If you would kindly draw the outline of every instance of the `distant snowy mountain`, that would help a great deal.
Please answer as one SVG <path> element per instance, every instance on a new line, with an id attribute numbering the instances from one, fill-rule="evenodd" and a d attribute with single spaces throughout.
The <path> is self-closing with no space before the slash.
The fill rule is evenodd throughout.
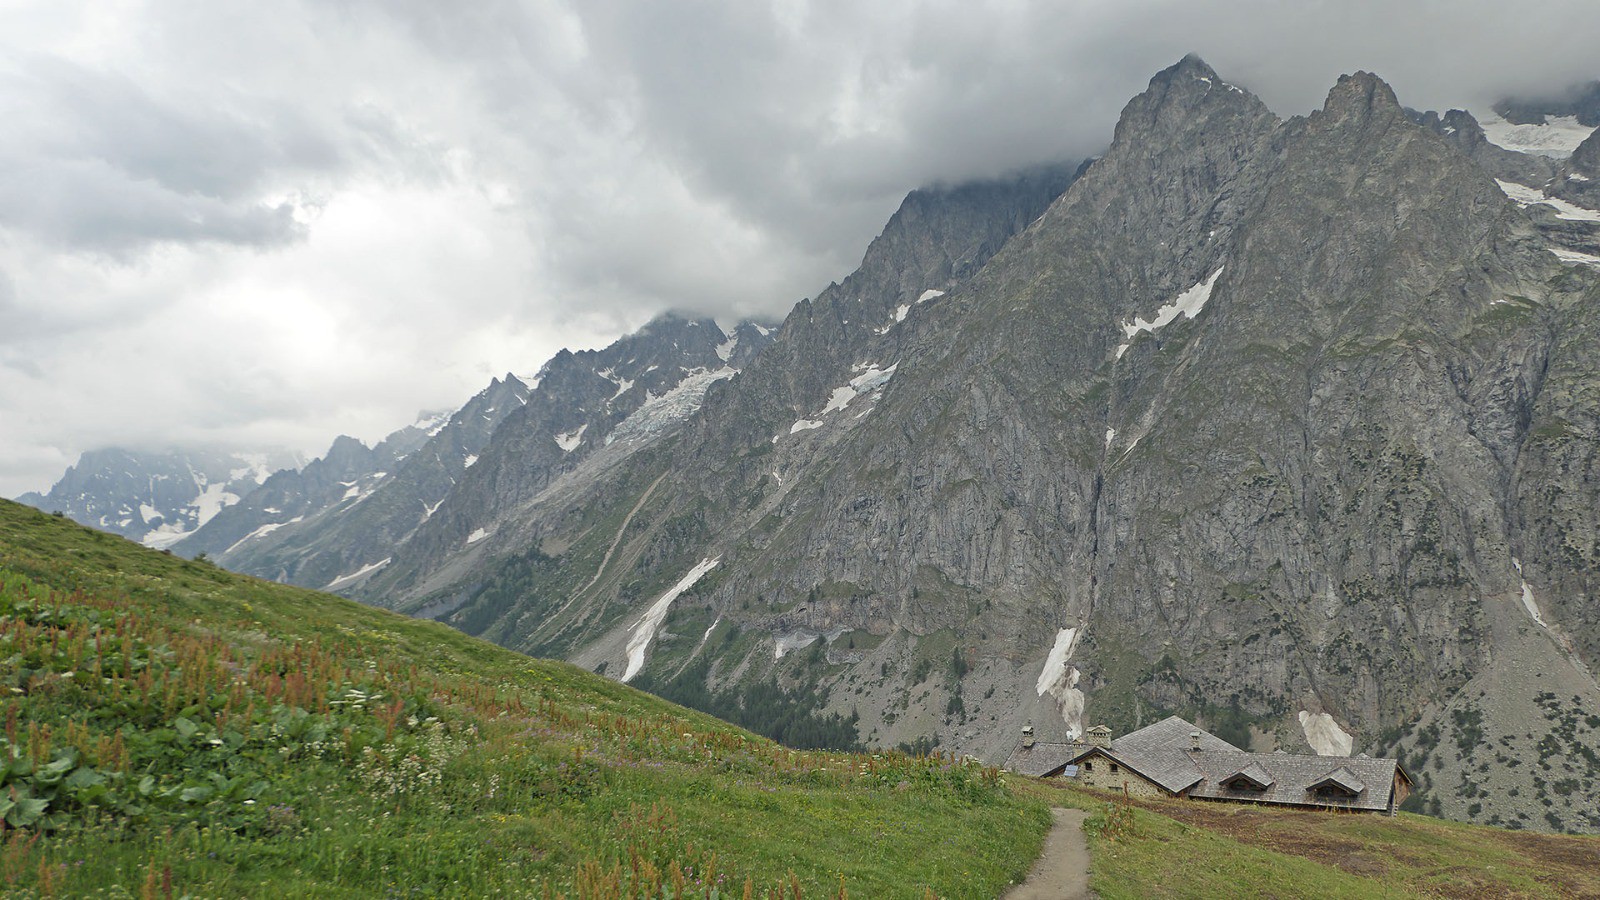
<path id="1" fill-rule="evenodd" d="M 59 511 L 82 524 L 121 535 L 156 548 L 166 548 L 182 540 L 257 488 L 277 469 L 295 470 L 302 462 L 298 455 L 281 450 L 250 454 L 194 450 L 150 452 L 110 448 L 85 452 L 47 494 L 28 493 L 17 500 L 49 512 Z"/>
<path id="2" fill-rule="evenodd" d="M 189 556 L 204 552 L 230 568 L 282 581 L 329 590 L 346 589 L 386 565 L 393 547 L 428 519 L 467 469 L 474 465 L 495 428 L 528 400 L 529 387 L 511 374 L 494 380 L 457 411 L 426 414 L 370 449 L 353 438 L 340 436 L 326 455 L 297 471 L 276 474 L 258 490 L 174 549 Z"/>
<path id="3" fill-rule="evenodd" d="M 520 502 L 568 476 L 606 468 L 676 432 L 698 410 L 709 390 L 732 377 L 772 340 L 773 328 L 748 321 L 729 326 L 667 314 L 600 351 L 560 352 L 526 383 L 510 374 L 493 382 L 454 414 L 435 415 L 369 449 L 349 437 L 338 438 L 327 455 L 298 471 L 275 474 L 261 488 L 173 549 L 189 556 L 204 552 L 231 569 L 289 583 L 344 593 L 367 593 L 390 574 L 395 560 L 497 545 L 511 534 L 502 521 Z"/>
<path id="4" fill-rule="evenodd" d="M 454 566 L 459 557 L 491 557 L 537 541 L 520 527 L 529 509 L 584 486 L 638 455 L 681 434 L 710 396 L 725 388 L 773 342 L 776 328 L 748 321 L 728 325 L 666 313 L 600 351 L 561 352 L 544 365 L 527 403 L 498 426 L 477 460 L 410 537 L 382 555 L 393 557 L 381 570 L 333 588 L 381 604 L 403 584 L 434 575 L 433 565 Z M 360 565 L 377 564 L 378 558 L 363 558 Z"/>

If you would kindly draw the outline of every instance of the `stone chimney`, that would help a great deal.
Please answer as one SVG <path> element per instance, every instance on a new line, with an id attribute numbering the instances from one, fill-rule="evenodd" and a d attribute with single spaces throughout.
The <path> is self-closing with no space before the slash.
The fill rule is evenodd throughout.
<path id="1" fill-rule="evenodd" d="M 1035 742 L 1033 727 L 1029 725 L 1022 726 L 1022 739 L 1021 744 L 1024 749 L 1028 749 L 1033 747 Z"/>
<path id="2" fill-rule="evenodd" d="M 1201 752 L 1201 732 L 1197 730 L 1191 732 L 1190 737 L 1191 746 L 1190 749 L 1194 752 Z"/>
<path id="3" fill-rule="evenodd" d="M 1086 735 L 1086 742 L 1091 746 L 1102 748 L 1109 748 L 1112 742 L 1111 731 L 1108 726 L 1101 724 L 1088 729 Z"/>

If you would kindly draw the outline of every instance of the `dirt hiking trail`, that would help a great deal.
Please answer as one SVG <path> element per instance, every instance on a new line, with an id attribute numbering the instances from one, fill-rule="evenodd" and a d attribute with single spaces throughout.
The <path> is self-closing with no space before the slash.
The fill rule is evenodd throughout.
<path id="1" fill-rule="evenodd" d="M 1088 814 L 1084 810 L 1056 808 L 1052 810 L 1054 824 L 1045 841 L 1041 854 L 1024 882 L 1003 895 L 1003 900 L 1092 900 L 1095 896 L 1088 889 L 1089 856 L 1081 825 Z"/>

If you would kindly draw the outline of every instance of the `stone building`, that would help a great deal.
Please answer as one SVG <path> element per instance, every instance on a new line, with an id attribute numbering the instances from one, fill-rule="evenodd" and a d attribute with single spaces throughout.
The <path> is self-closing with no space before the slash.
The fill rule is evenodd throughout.
<path id="1" fill-rule="evenodd" d="M 1115 740 L 1105 726 L 1090 728 L 1082 740 L 1070 743 L 1034 741 L 1030 728 L 1004 765 L 1010 772 L 1041 777 L 1072 777 L 1087 786 L 1142 796 L 1161 796 L 1393 813 L 1411 792 L 1412 780 L 1395 759 L 1298 755 L 1281 752 L 1267 754 L 1245 751 L 1175 716 Z"/>

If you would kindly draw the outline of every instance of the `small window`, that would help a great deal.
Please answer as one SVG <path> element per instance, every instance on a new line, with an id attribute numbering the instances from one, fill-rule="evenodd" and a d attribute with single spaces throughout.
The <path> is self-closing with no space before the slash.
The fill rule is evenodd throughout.
<path id="1" fill-rule="evenodd" d="M 1083 765 L 1083 770 L 1086 772 L 1093 772 L 1093 766 L 1092 762 L 1084 762 Z"/>
<path id="2" fill-rule="evenodd" d="M 1119 772 L 1119 766 L 1114 763 L 1111 766 L 1111 773 L 1115 774 Z"/>

